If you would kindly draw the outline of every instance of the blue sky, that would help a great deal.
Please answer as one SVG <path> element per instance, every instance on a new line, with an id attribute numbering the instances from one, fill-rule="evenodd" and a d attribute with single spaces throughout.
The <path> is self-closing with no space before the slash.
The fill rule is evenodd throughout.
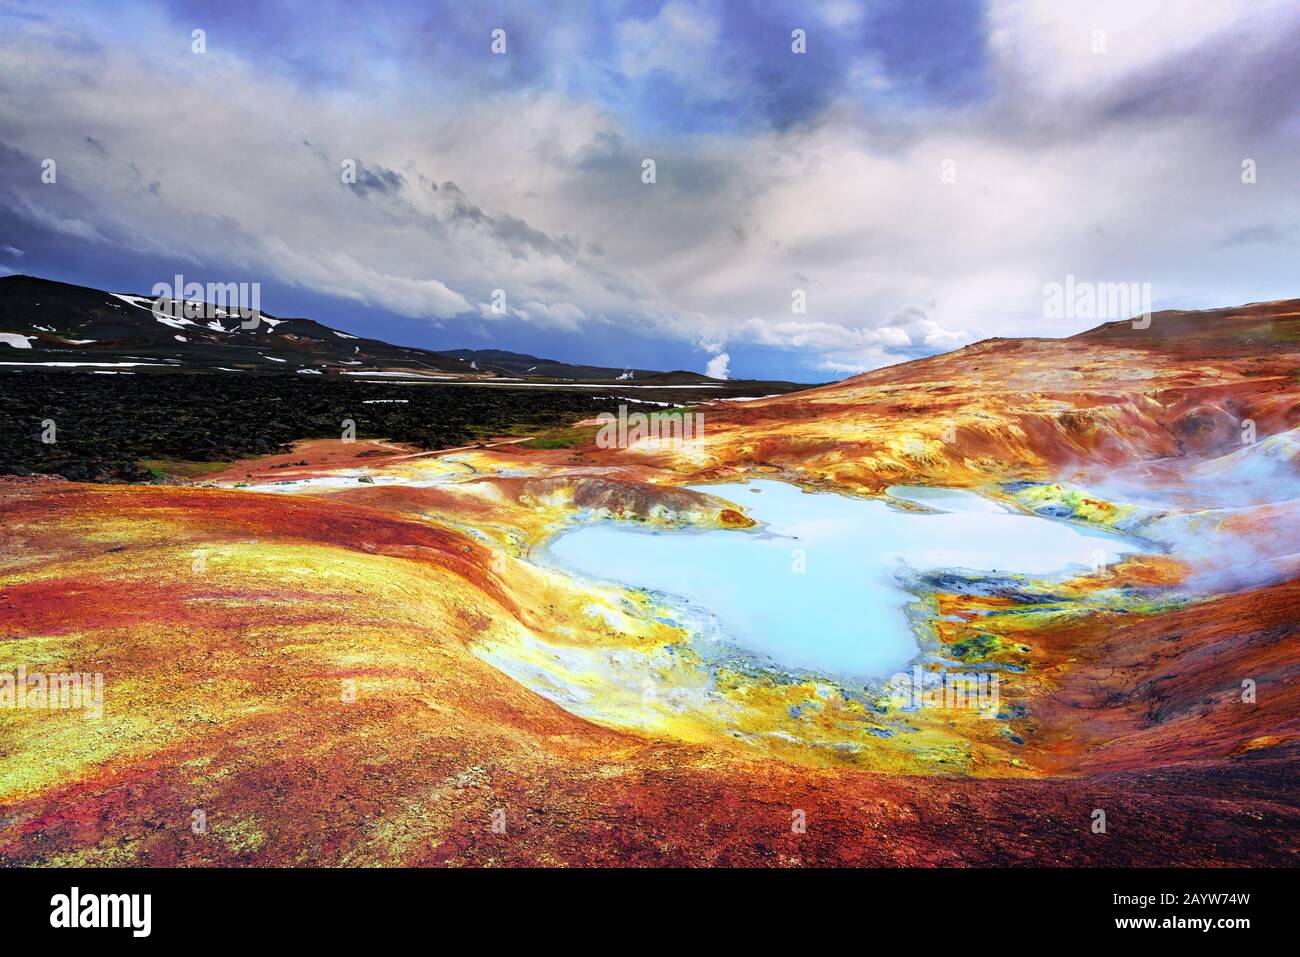
<path id="1" fill-rule="evenodd" d="M 141 293 L 179 272 L 196 281 L 258 281 L 269 312 L 309 316 L 350 331 L 433 348 L 506 348 L 578 361 L 820 381 L 954 347 L 991 335 L 1070 335 L 1095 322 L 1044 318 L 1043 285 L 1064 280 L 1150 282 L 1156 307 L 1215 305 L 1299 295 L 1294 265 L 1300 242 L 1300 180 L 1294 173 L 1300 130 L 1300 12 L 1293 3 L 1186 0 L 1074 3 L 952 0 L 678 3 L 66 3 L 0 2 L 0 273 L 22 272 Z M 40 181 L 44 159 L 56 160 L 57 182 Z M 806 53 L 792 50 L 792 30 L 804 31 Z M 644 160 L 654 159 L 656 182 L 642 182 Z M 506 52 L 491 52 L 496 29 L 505 31 Z M 355 184 L 340 177 L 346 162 L 356 163 Z M 204 30 L 205 50 L 193 51 L 193 30 Z M 490 307 L 501 289 L 506 312 Z M 1259 171 L 1243 183 L 1244 161 Z"/>

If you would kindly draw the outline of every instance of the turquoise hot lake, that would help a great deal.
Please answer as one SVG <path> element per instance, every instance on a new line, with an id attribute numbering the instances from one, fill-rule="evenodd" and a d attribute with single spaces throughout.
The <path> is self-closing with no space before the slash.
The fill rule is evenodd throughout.
<path id="1" fill-rule="evenodd" d="M 721 638 L 784 667 L 840 676 L 885 676 L 901 670 L 917 654 L 917 643 L 903 609 L 916 598 L 894 580 L 900 563 L 918 571 L 958 568 L 976 572 L 1054 576 L 1144 550 L 1141 542 L 1058 520 L 1014 512 L 972 492 L 940 489 L 894 488 L 891 496 L 922 504 L 933 511 L 904 510 L 880 500 L 867 500 L 830 493 L 809 493 L 787 483 L 760 479 L 746 484 L 701 485 L 692 488 L 742 505 L 762 528 L 653 531 L 613 520 L 579 527 L 560 534 L 548 547 L 549 558 L 562 567 L 588 577 L 660 592 L 712 612 L 723 631 Z"/>

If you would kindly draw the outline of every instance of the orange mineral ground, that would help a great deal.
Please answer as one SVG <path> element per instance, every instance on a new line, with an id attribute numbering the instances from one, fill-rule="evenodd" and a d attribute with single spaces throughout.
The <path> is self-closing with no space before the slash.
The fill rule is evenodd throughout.
<path id="1" fill-rule="evenodd" d="M 288 455 L 242 462 L 187 485 L 103 486 L 38 477 L 0 478 L 0 673 L 103 675 L 99 708 L 0 707 L 0 863 L 12 865 L 1294 865 L 1300 836 L 1296 790 L 1300 694 L 1300 301 L 1209 312 L 1156 314 L 1148 331 L 1120 322 L 1068 340 L 994 340 L 785 397 L 706 404 L 702 446 L 602 448 L 595 442 L 547 451 L 517 444 L 425 455 L 380 441 L 305 442 Z M 662 597 L 635 587 L 589 582 L 535 559 L 558 530 L 601 520 L 755 534 L 743 506 L 684 486 L 762 477 L 877 499 L 899 485 L 970 489 L 1019 511 L 1143 536 L 1152 550 L 1053 582 L 935 574 L 914 582 L 927 672 L 942 658 L 1000 675 L 998 713 L 911 707 L 887 685 L 851 688 L 831 677 L 707 660 Z"/>

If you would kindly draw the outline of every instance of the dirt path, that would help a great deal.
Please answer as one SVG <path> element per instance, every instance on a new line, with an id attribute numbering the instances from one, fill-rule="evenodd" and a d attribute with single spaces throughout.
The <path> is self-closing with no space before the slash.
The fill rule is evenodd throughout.
<path id="1" fill-rule="evenodd" d="M 505 445 L 519 444 L 530 440 L 532 436 L 520 437 L 445 449 L 433 450 L 396 456 L 384 461 L 397 461 L 422 457 L 438 456 L 456 452 L 493 448 Z M 378 440 L 371 440 L 377 445 L 388 447 Z"/>

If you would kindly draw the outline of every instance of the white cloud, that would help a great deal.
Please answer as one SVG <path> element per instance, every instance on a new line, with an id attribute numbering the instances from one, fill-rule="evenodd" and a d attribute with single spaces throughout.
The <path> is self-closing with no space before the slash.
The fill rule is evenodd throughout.
<path id="1" fill-rule="evenodd" d="M 617 25 L 618 41 L 622 51 L 622 67 L 627 76 L 635 78 L 657 71 L 663 72 L 682 82 L 688 90 L 695 89 L 717 95 L 718 74 L 711 69 L 714 45 L 720 31 L 717 18 L 697 5 L 672 0 L 660 9 L 656 16 L 648 20 L 626 20 Z"/>
<path id="2" fill-rule="evenodd" d="M 587 317 L 583 310 L 571 302 L 562 302 L 549 305 L 530 300 L 522 304 L 522 319 L 535 321 L 537 324 L 563 330 L 576 331 Z"/>
<path id="3" fill-rule="evenodd" d="M 1238 0 L 1091 0 L 1087 3 L 1024 2 L 1020 0 L 993 0 L 988 11 L 990 53 L 1010 75 L 1005 79 L 1042 100 L 1076 97 L 1096 98 L 1164 60 L 1185 57 L 1202 42 L 1229 29 L 1233 31 L 1228 43 L 1241 44 L 1269 34 L 1278 14 L 1285 14 L 1290 0 L 1254 0 L 1246 7 Z"/>
<path id="4" fill-rule="evenodd" d="M 723 352 L 716 355 L 709 360 L 706 366 L 705 373 L 708 377 L 719 379 L 727 379 L 730 357 L 728 353 Z"/>
<path id="5" fill-rule="evenodd" d="M 855 26 L 861 23 L 865 15 L 865 8 L 864 4 L 855 0 L 823 0 L 814 6 L 822 19 L 829 25 L 836 28 L 846 28 Z"/>
<path id="6" fill-rule="evenodd" d="M 470 312 L 472 307 L 469 301 L 437 279 L 423 279 L 381 272 L 360 262 L 349 253 L 339 250 L 323 251 L 316 255 L 303 255 L 276 237 L 265 242 L 270 261 L 278 266 L 277 272 L 312 289 L 340 297 L 380 305 L 400 314 L 445 319 Z"/>

